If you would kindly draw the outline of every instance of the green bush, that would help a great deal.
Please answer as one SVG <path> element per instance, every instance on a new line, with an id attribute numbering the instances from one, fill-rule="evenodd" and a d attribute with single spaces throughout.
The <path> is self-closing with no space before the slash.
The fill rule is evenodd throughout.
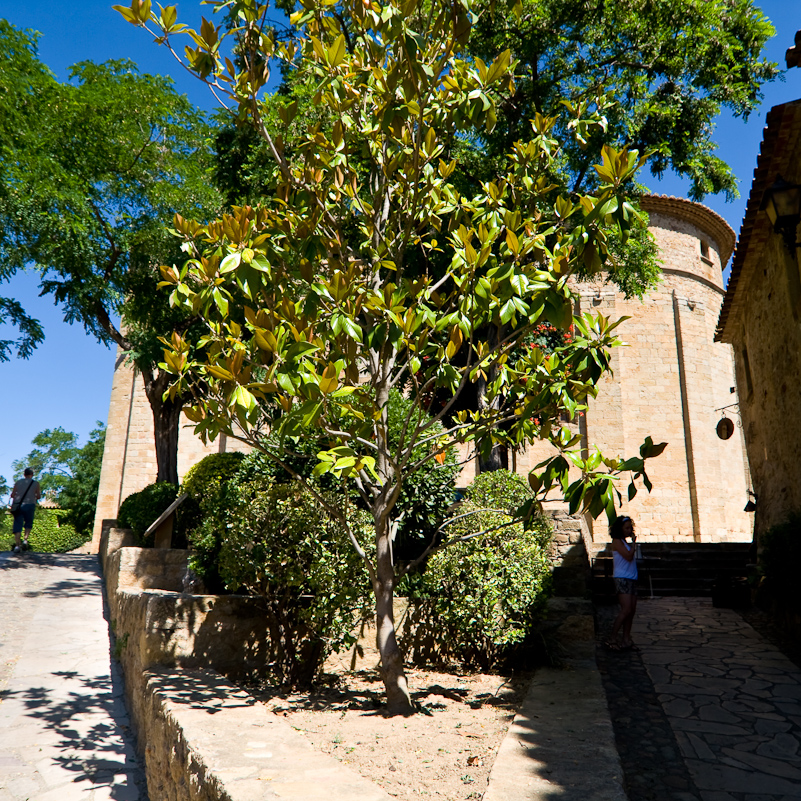
<path id="1" fill-rule="evenodd" d="M 46 509 L 41 507 L 36 510 L 33 527 L 29 541 L 32 551 L 44 553 L 63 553 L 79 547 L 91 539 L 91 535 L 84 536 L 75 531 L 74 527 L 66 522 L 67 511 L 59 509 Z M 2 540 L 9 543 L 9 550 L 13 547 L 15 540 L 12 532 L 13 518 L 9 515 L 4 515 L 0 520 L 0 536 Z"/>
<path id="2" fill-rule="evenodd" d="M 202 524 L 203 517 L 202 502 L 216 493 L 221 485 L 233 480 L 241 466 L 245 454 L 238 452 L 209 454 L 187 471 L 179 491 L 188 495 L 177 511 L 174 533 L 182 544 L 192 540 L 192 531 Z"/>
<path id="3" fill-rule="evenodd" d="M 144 535 L 147 530 L 171 504 L 176 499 L 178 492 L 178 487 L 168 482 L 160 482 L 149 485 L 142 490 L 127 497 L 120 506 L 117 518 L 117 523 L 120 528 L 132 529 L 145 547 L 153 547 L 153 535 L 145 539 Z"/>
<path id="4" fill-rule="evenodd" d="M 456 482 L 460 471 L 454 448 L 446 450 L 444 462 L 440 464 L 436 459 L 431 459 L 418 470 L 405 476 L 404 485 L 395 508 L 395 515 L 402 515 L 395 546 L 396 558 L 400 560 L 414 559 L 428 546 L 445 516 L 449 507 L 454 503 Z M 394 389 L 390 394 L 388 406 L 388 433 L 390 446 L 395 447 L 399 444 L 406 420 L 410 415 L 410 426 L 424 424 L 431 418 L 417 406 L 414 401 L 405 398 Z M 424 458 L 433 451 L 431 444 L 421 444 L 413 450 L 411 463 Z M 435 436 L 442 431 L 442 426 L 436 422 L 426 436 Z"/>
<path id="5" fill-rule="evenodd" d="M 760 565 L 763 578 L 760 588 L 760 600 L 774 606 L 777 612 L 801 613 L 801 590 L 799 590 L 798 571 L 801 566 L 801 512 L 792 512 L 786 521 L 769 529 L 760 536 L 759 540 L 761 548 Z"/>
<path id="6" fill-rule="evenodd" d="M 508 513 L 486 509 L 512 510 L 531 497 L 531 491 L 521 477 L 502 470 L 479 475 L 467 491 L 465 499 L 456 510 L 457 520 L 446 529 L 447 538 L 469 538 L 434 554 L 428 561 L 422 575 L 414 585 L 417 615 L 425 630 L 438 632 L 434 652 L 426 651 L 425 644 L 417 643 L 413 658 L 425 660 L 434 658 L 487 669 L 498 666 L 524 645 L 532 633 L 550 589 L 550 568 L 547 552 L 551 531 L 548 521 L 540 517 L 528 531 L 520 523 L 509 525 L 513 519 Z"/>
<path id="7" fill-rule="evenodd" d="M 207 518 L 201 528 L 211 526 L 220 538 L 218 574 L 227 589 L 259 595 L 266 601 L 271 630 L 272 664 L 278 680 L 295 687 L 304 687 L 310 684 L 330 652 L 354 644 L 353 630 L 356 611 L 364 608 L 370 593 L 369 581 L 361 559 L 356 553 L 343 526 L 335 521 L 299 482 L 277 483 L 267 477 L 233 485 L 228 495 L 229 506 L 219 509 L 218 519 Z M 323 492 L 326 502 L 347 514 L 353 529 L 365 548 L 369 549 L 372 538 L 371 520 L 366 514 L 349 506 L 347 497 L 339 493 Z"/>
<path id="8" fill-rule="evenodd" d="M 455 486 L 459 471 L 455 451 L 449 448 L 442 464 L 432 458 L 419 470 L 405 477 L 405 484 L 393 513 L 402 518 L 395 543 L 395 557 L 400 560 L 413 559 L 428 545 L 455 498 Z M 220 590 L 221 586 L 216 568 L 217 555 L 219 551 L 219 537 L 212 527 L 204 526 L 202 532 L 194 525 L 185 527 L 190 545 L 196 552 L 194 568 L 210 589 Z M 280 461 L 308 481 L 318 461 L 316 453 L 328 447 L 327 438 L 323 433 L 310 430 L 303 436 L 286 443 Z M 292 482 L 292 475 L 272 458 L 263 453 L 255 452 L 242 459 L 238 472 L 238 483 L 259 480 L 270 480 L 276 483 Z M 395 447 L 399 444 L 406 418 L 412 412 L 412 425 L 429 419 L 424 413 L 413 409 L 414 404 L 394 389 L 390 394 L 388 409 L 389 442 Z M 197 504 L 200 517 L 216 514 L 216 508 L 231 503 L 223 481 L 219 490 L 205 489 L 204 499 Z M 342 483 L 327 473 L 315 481 L 326 491 L 350 494 L 351 502 L 360 506 L 361 501 L 351 485 Z M 431 443 L 414 448 L 411 461 L 420 460 L 432 452 Z M 438 423 L 431 427 L 430 436 L 434 436 L 442 429 Z M 275 441 L 268 440 L 269 444 L 276 446 Z"/>

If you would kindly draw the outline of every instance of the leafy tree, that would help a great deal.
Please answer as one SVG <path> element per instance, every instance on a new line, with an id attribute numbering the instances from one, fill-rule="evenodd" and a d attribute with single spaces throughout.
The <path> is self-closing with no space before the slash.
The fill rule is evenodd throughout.
<path id="1" fill-rule="evenodd" d="M 96 429 L 93 429 L 86 444 L 80 448 L 72 461 L 72 476 L 60 492 L 58 498 L 59 506 L 67 511 L 66 520 L 79 534 L 90 535 L 95 517 L 104 449 L 106 429 L 104 424 L 98 420 Z"/>
<path id="2" fill-rule="evenodd" d="M 617 323 L 589 314 L 574 318 L 569 277 L 578 270 L 619 269 L 605 232 L 616 226 L 624 242 L 637 214 L 625 197 L 641 161 L 635 152 L 604 148 L 597 193 L 573 196 L 555 168 L 564 155 L 551 118 L 536 114 L 529 138 L 514 143 L 502 175 L 466 195 L 453 184 L 454 162 L 445 150 L 454 133 L 468 141 L 495 127 L 497 102 L 512 92 L 514 66 L 507 50 L 488 64 L 465 55 L 474 10 L 471 1 L 452 3 L 391 0 L 382 6 L 348 1 L 337 7 L 311 0 L 292 20 L 302 34 L 300 50 L 264 35 L 265 5 L 248 1 L 233 3 L 241 24 L 229 34 L 237 37 L 243 72 L 224 58 L 220 31 L 205 19 L 185 51 L 191 68 L 232 100 L 242 115 L 249 115 L 274 160 L 276 193 L 259 208 L 240 207 L 206 227 L 176 217 L 190 261 L 161 269 L 173 303 L 195 310 L 207 324 L 203 339 L 191 345 L 176 335 L 167 345 L 164 364 L 176 375 L 173 394 L 203 387 L 203 396 L 188 411 L 204 438 L 224 432 L 281 459 L 266 435 L 271 428 L 280 442 L 317 426 L 331 438 L 314 472 L 352 479 L 374 521 L 371 545 L 311 483 L 306 488 L 345 530 L 369 573 L 376 601 L 377 641 L 390 711 L 405 712 L 412 708 L 395 633 L 392 599 L 399 578 L 427 555 L 461 540 L 435 537 L 426 552 L 408 564 L 393 560 L 396 503 L 408 479 L 457 443 L 473 443 L 485 452 L 497 442 L 514 445 L 540 438 L 550 440 L 559 452 L 531 482 L 538 493 L 559 482 L 574 508 L 614 513 L 616 474 L 622 471 L 644 476 L 645 460 L 662 450 L 647 440 L 639 457 L 623 461 L 575 452 L 579 438 L 559 420 L 583 409 L 608 368 Z M 316 80 L 320 103 L 330 111 L 331 126 L 311 125 L 289 153 L 264 124 L 266 61 L 275 55 L 299 72 L 301 85 Z M 164 39 L 187 30 L 176 23 L 174 7 L 152 15 L 149 2 L 135 1 L 121 13 Z M 543 321 L 576 334 L 549 355 L 530 347 L 514 362 L 509 355 Z M 390 390 L 404 383 L 414 400 L 400 438 L 390 443 L 387 419 Z M 461 392 L 483 380 L 487 402 L 478 410 L 449 415 Z M 442 389 L 453 399 L 425 420 L 414 413 Z M 582 475 L 570 484 L 569 463 Z"/>
<path id="3" fill-rule="evenodd" d="M 31 263 L 42 272 L 42 289 L 64 308 L 66 322 L 78 322 L 101 342 L 116 344 L 132 358 L 143 379 L 154 416 L 158 479 L 177 483 L 177 438 L 182 399 L 176 396 L 163 400 L 168 381 L 153 355 L 158 335 L 169 335 L 174 325 L 184 332 L 191 324 L 191 315 L 169 309 L 166 299 L 156 300 L 147 288 L 144 300 L 136 296 L 144 281 L 151 287 L 157 263 L 181 258 L 176 241 L 165 224 L 176 211 L 203 219 L 216 213 L 221 199 L 208 180 L 210 126 L 202 113 L 175 91 L 169 78 L 140 74 L 131 61 L 112 61 L 99 65 L 85 61 L 70 68 L 70 82 L 60 85 L 36 58 L 36 34 L 18 31 L 5 22 L 0 30 L 0 52 L 5 60 L 24 54 L 26 69 L 14 71 L 14 93 L 0 94 L 3 163 L 0 169 L 0 252 L 4 276 Z M 125 328 L 116 321 L 122 313 Z"/>
<path id="4" fill-rule="evenodd" d="M 5 20 L 0 19 L 0 95 L 3 112 L 0 116 L 0 281 L 7 281 L 13 274 L 19 262 L 15 258 L 15 243 L 8 233 L 6 210 L 19 204 L 19 189 L 14 179 L 15 157 L 19 147 L 34 146 L 38 130 L 39 109 L 36 99 L 56 85 L 53 75 L 36 57 L 37 34 L 30 31 L 20 31 Z M 18 327 L 20 336 L 16 343 L 9 340 L 0 340 L 0 361 L 7 361 L 14 346 L 18 356 L 27 358 L 44 336 L 40 323 L 27 315 L 19 302 L 9 298 L 0 298 L 0 320 Z"/>
<path id="5" fill-rule="evenodd" d="M 31 467 L 44 493 L 54 498 L 66 513 L 66 520 L 80 535 L 89 532 L 94 520 L 105 438 L 105 425 L 98 420 L 96 428 L 91 431 L 88 441 L 83 447 L 79 447 L 77 435 L 60 427 L 43 430 L 31 440 L 34 447 L 26 457 L 12 462 L 15 480 L 23 477 L 24 468 Z"/>
<path id="6" fill-rule="evenodd" d="M 54 429 L 46 429 L 35 436 L 32 441 L 34 447 L 27 456 L 12 463 L 15 481 L 22 478 L 25 469 L 30 466 L 40 484 L 43 494 L 57 496 L 74 476 L 75 462 L 79 452 L 77 434 L 65 431 L 61 426 Z"/>
<path id="7" fill-rule="evenodd" d="M 570 174 L 574 192 L 594 187 L 598 180 L 593 167 L 602 144 L 630 145 L 651 153 L 650 170 L 659 177 L 667 168 L 690 179 L 692 199 L 701 200 L 706 194 L 724 192 L 730 200 L 738 196 L 735 177 L 728 165 L 715 155 L 714 121 L 723 107 L 744 118 L 759 105 L 761 85 L 779 74 L 777 65 L 760 57 L 765 44 L 776 31 L 752 0 L 627 0 L 620 2 L 575 0 L 481 0 L 469 44 L 470 53 L 487 60 L 507 48 L 519 62 L 515 94 L 498 102 L 498 124 L 494 131 L 484 137 L 491 158 L 503 157 L 536 111 L 559 119 L 556 129 L 565 145 L 560 166 Z M 575 127 L 576 137 L 565 137 L 567 125 Z"/>

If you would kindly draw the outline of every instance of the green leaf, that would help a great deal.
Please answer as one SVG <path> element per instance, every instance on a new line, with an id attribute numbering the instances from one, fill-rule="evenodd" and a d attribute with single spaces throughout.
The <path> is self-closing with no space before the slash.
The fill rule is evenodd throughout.
<path id="1" fill-rule="evenodd" d="M 344 58 L 346 51 L 346 43 L 344 33 L 336 39 L 327 52 L 327 59 L 329 66 L 336 67 L 340 65 Z"/>
<path id="2" fill-rule="evenodd" d="M 241 262 L 241 254 L 239 251 L 235 251 L 224 258 L 221 263 L 219 272 L 222 274 L 228 273 L 238 268 Z"/>

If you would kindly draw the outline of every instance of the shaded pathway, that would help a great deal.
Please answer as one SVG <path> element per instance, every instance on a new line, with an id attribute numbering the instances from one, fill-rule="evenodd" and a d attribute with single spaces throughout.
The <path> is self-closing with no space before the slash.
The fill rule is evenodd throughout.
<path id="1" fill-rule="evenodd" d="M 147 801 L 144 777 L 134 752 L 118 666 L 110 657 L 108 633 L 96 556 L 31 554 L 15 556 L 0 553 L 0 767 L 0 801 Z"/>
<path id="2" fill-rule="evenodd" d="M 633 635 L 641 651 L 615 654 L 598 648 L 598 661 L 608 698 L 630 801 L 665 799 L 677 801 L 787 801 L 801 797 L 801 670 L 733 611 L 714 608 L 708 599 L 667 598 L 640 602 Z M 601 609 L 601 633 L 607 632 L 615 609 Z"/>

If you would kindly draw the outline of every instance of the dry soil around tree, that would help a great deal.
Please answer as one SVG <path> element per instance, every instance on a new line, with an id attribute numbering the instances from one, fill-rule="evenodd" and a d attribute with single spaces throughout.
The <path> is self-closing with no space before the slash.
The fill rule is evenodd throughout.
<path id="1" fill-rule="evenodd" d="M 261 687 L 256 694 L 273 713 L 281 716 L 320 750 L 335 757 L 381 787 L 390 795 L 402 801 L 411 801 L 425 798 L 458 801 L 481 798 L 487 786 L 488 777 L 500 745 L 524 697 L 531 677 L 407 670 L 407 676 L 414 700 L 421 711 L 411 717 L 387 716 L 383 711 L 383 685 L 376 670 L 326 675 L 326 681 L 312 694 L 280 694 L 270 687 Z"/>

